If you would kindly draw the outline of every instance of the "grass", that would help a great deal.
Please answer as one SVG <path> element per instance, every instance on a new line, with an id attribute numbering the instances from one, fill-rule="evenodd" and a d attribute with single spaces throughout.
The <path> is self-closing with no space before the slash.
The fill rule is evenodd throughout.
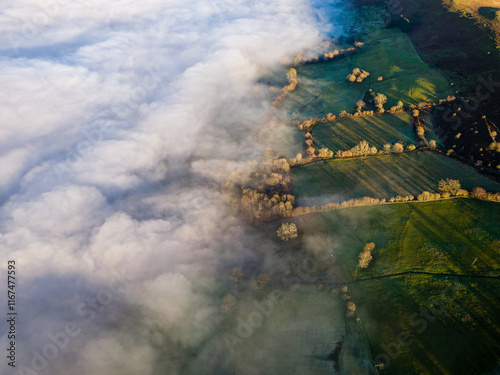
<path id="1" fill-rule="evenodd" d="M 406 104 L 416 104 L 423 101 L 437 102 L 441 98 L 446 98 L 452 91 L 446 78 L 438 71 L 433 69 L 423 62 L 406 34 L 402 33 L 399 29 L 383 29 L 367 35 L 363 41 L 373 48 L 353 56 L 353 63 L 362 66 L 366 66 L 365 70 L 370 71 L 371 75 L 368 80 L 373 91 L 385 94 L 388 98 L 387 106 L 395 105 L 399 99 Z M 380 75 L 384 78 L 380 83 L 376 80 Z"/>
<path id="2" fill-rule="evenodd" d="M 333 365 L 327 358 L 335 346 L 335 342 L 342 339 L 344 320 L 344 307 L 342 301 L 331 296 L 328 290 L 319 290 L 317 286 L 301 286 L 292 290 L 280 287 L 272 287 L 261 292 L 259 297 L 251 290 L 238 295 L 238 302 L 235 309 L 219 329 L 214 339 L 206 345 L 207 349 L 205 355 L 212 359 L 208 361 L 202 355 L 198 361 L 192 361 L 186 369 L 186 373 L 192 374 L 223 373 L 246 374 L 296 374 L 327 375 L 332 373 Z M 281 300 L 260 320 L 256 303 L 265 303 L 273 292 L 281 293 Z M 245 331 L 242 327 L 254 318 L 254 326 Z M 227 346 L 225 339 L 233 336 Z M 341 319 L 332 319 L 340 315 Z"/>
<path id="3" fill-rule="evenodd" d="M 490 269 L 500 269 L 500 227 L 500 211 L 494 203 L 471 200 L 450 200 L 444 201 L 341 210 L 321 214 L 331 235 L 337 242 L 336 249 L 350 288 L 352 299 L 356 304 L 360 320 L 358 329 L 366 332 L 371 345 L 374 358 L 391 350 L 390 366 L 383 372 L 389 374 L 480 374 L 492 369 L 500 357 L 500 279 L 477 278 L 469 275 L 479 274 L 500 276 L 498 272 Z M 367 270 L 358 270 L 358 256 L 366 242 L 376 243 L 372 262 Z M 458 277 L 416 274 L 382 278 L 376 277 L 410 270 L 434 273 L 455 273 L 467 276 Z M 398 336 L 405 331 L 412 341 L 409 346 L 398 344 Z M 422 314 L 431 307 L 440 313 L 431 313 L 429 320 Z"/>
<path id="4" fill-rule="evenodd" d="M 400 99 L 406 105 L 419 103 L 423 101 L 436 102 L 441 98 L 445 98 L 453 92 L 444 76 L 424 63 L 420 58 L 408 36 L 397 29 L 382 29 L 364 36 L 363 40 L 366 44 L 360 52 L 351 56 L 325 63 L 306 65 L 298 68 L 299 85 L 296 91 L 290 94 L 286 101 L 286 105 L 290 113 L 298 119 L 313 117 L 323 117 L 328 113 L 338 114 L 342 110 L 354 111 L 356 102 L 362 99 L 368 88 L 384 94 L 389 98 L 385 108 L 393 107 Z M 345 77 L 355 68 L 360 68 L 372 73 L 363 83 L 348 83 Z M 376 81 L 379 76 L 385 77 L 383 81 Z"/>
<path id="5" fill-rule="evenodd" d="M 260 292 L 244 286 L 236 293 L 236 306 L 194 357 L 185 359 L 184 373 L 194 374 L 215 373 L 258 374 L 306 374 L 317 375 L 333 373 L 334 363 L 329 358 L 338 342 L 343 342 L 338 358 L 339 373 L 354 374 L 375 374 L 374 361 L 390 347 L 394 355 L 384 373 L 391 374 L 483 374 L 497 361 L 500 350 L 500 318 L 498 301 L 500 297 L 500 279 L 474 278 L 473 274 L 500 275 L 491 268 L 500 269 L 499 238 L 500 211 L 495 203 L 472 200 L 450 200 L 444 201 L 373 207 L 361 207 L 293 218 L 300 230 L 300 236 L 274 256 L 290 256 L 301 265 L 300 272 L 292 266 L 294 276 L 300 284 L 293 288 L 281 286 L 280 277 Z M 238 341 L 232 341 L 229 348 L 224 340 L 230 335 L 237 338 L 242 321 L 249 322 L 258 310 L 256 303 L 263 304 L 274 292 L 280 293 L 280 300 Z M 371 264 L 367 270 L 357 270 L 358 256 L 366 242 L 376 243 Z M 305 265 L 306 255 L 323 251 L 336 253 L 336 260 L 320 261 L 318 267 Z M 407 275 L 377 278 L 411 270 L 433 273 L 438 275 Z M 356 303 L 356 315 L 352 318 L 345 317 L 347 300 Z M 412 342 L 404 347 L 397 343 L 401 332 L 406 332 Z M 276 223 L 262 223 L 263 228 L 273 239 Z M 444 276 L 439 273 L 452 273 L 466 275 L 459 278 Z M 431 308 L 440 313 L 432 313 L 429 319 L 422 317 Z M 341 289 L 345 282 L 349 286 L 346 294 Z M 272 278 L 283 271 L 279 265 Z"/>
<path id="6" fill-rule="evenodd" d="M 353 280 L 409 271 L 437 273 L 470 274 L 477 273 L 487 274 L 489 269 L 500 269 L 500 228 L 497 224 L 500 220 L 500 212 L 498 204 L 468 199 L 406 204 L 333 211 L 323 214 L 327 222 L 330 233 L 340 241 L 342 251 L 339 256 L 348 279 Z M 358 256 L 366 242 L 373 242 L 377 245 L 373 254 L 374 260 L 368 269 L 362 271 L 357 268 Z M 476 257 L 477 261 L 472 265 Z"/>
<path id="7" fill-rule="evenodd" d="M 500 279 L 476 278 L 468 275 L 500 275 L 491 268 L 500 269 L 500 211 L 496 203 L 462 199 L 444 201 L 346 209 L 290 219 L 299 226 L 300 236 L 269 256 L 278 257 L 283 263 L 273 263 L 272 284 L 258 292 L 244 282 L 231 291 L 236 298 L 236 306 L 224 319 L 213 334 L 193 356 L 176 358 L 171 353 L 162 373 L 168 373 L 178 361 L 183 363 L 181 373 L 198 374 L 214 373 L 257 374 L 297 374 L 324 375 L 334 373 L 334 363 L 329 357 L 338 343 L 343 342 L 338 358 L 339 374 L 375 374 L 374 363 L 389 348 L 393 351 L 385 374 L 485 374 L 497 361 L 500 354 Z M 367 270 L 357 270 L 358 256 L 366 242 L 376 243 L 371 264 Z M 407 275 L 377 278 L 410 270 L 433 273 L 451 273 L 466 275 L 459 278 L 441 275 Z M 265 304 L 276 291 L 280 294 L 279 301 L 260 318 L 256 304 Z M 276 238 L 274 231 L 279 223 L 259 223 L 268 242 Z M 352 318 L 345 317 L 347 300 L 356 303 L 356 315 Z M 295 287 L 284 287 L 280 281 L 284 271 L 287 280 L 292 279 L 300 283 Z M 397 341 L 402 332 L 406 332 L 413 342 L 402 347 Z M 248 322 L 255 318 L 254 327 L 241 332 L 242 321 Z M 307 263 L 308 255 L 317 254 L 320 260 L 316 265 Z M 423 317 L 431 307 L 440 313 L 432 313 L 429 319 Z M 282 259 L 296 260 L 295 267 Z M 341 289 L 344 284 L 348 285 L 347 294 Z M 292 269 L 290 276 L 282 267 Z M 329 252 L 337 256 L 330 261 Z"/>
<path id="8" fill-rule="evenodd" d="M 340 373 L 358 374 L 375 372 L 374 364 L 383 358 L 390 361 L 383 374 L 474 374 L 497 373 L 500 355 L 500 275 L 500 212 L 498 204 L 470 199 L 454 199 L 441 201 L 352 208 L 286 219 L 299 226 L 299 238 L 278 246 L 279 262 L 274 263 L 273 281 L 285 269 L 304 269 L 306 254 L 333 252 L 335 256 L 324 258 L 315 272 L 324 274 L 310 280 L 301 277 L 301 286 L 293 291 L 278 284 L 272 286 L 288 297 L 262 324 L 229 355 L 223 356 L 230 373 L 253 374 L 332 374 L 332 362 L 324 359 L 340 339 L 344 344 L 339 357 Z M 387 109 L 401 99 L 405 105 L 426 101 L 434 102 L 453 93 L 445 78 L 421 60 L 407 35 L 396 29 L 384 29 L 365 36 L 365 48 L 356 55 L 330 62 L 299 67 L 299 87 L 282 102 L 294 120 L 325 116 L 329 112 L 337 114 L 344 109 L 352 112 L 356 101 L 362 99 L 369 87 L 388 96 Z M 335 159 L 292 169 L 292 192 L 302 205 L 321 204 L 366 196 L 386 198 L 402 195 L 416 195 L 425 190 L 437 192 L 437 181 L 446 178 L 458 179 L 467 190 L 479 185 L 490 191 L 500 191 L 500 184 L 484 177 L 471 168 L 456 161 L 430 152 L 414 152 L 409 154 L 381 156 L 363 159 L 343 160 Z M 386 143 L 396 140 L 415 143 L 408 114 L 400 114 L 369 118 L 352 118 L 317 125 L 313 134 L 318 147 L 345 150 L 364 140 L 380 149 Z M 219 352 L 228 352 L 221 338 L 237 329 L 239 318 L 247 319 L 253 311 L 255 298 L 265 298 L 267 290 L 257 293 L 248 290 L 238 295 L 237 307 L 208 345 L 214 349 L 205 351 L 206 357 L 217 358 Z M 358 269 L 358 255 L 368 241 L 376 244 L 371 265 L 365 270 Z M 372 74 L 364 83 L 347 83 L 344 77 L 358 66 Z M 356 303 L 356 318 L 345 318 L 346 300 Z M 279 223 L 263 223 L 263 233 L 272 237 Z M 426 116 L 425 123 L 428 140 L 437 138 L 432 132 L 431 120 Z M 206 373 L 196 360 L 186 373 Z M 338 292 L 345 282 L 349 287 L 348 295 Z M 411 341 L 404 345 L 397 343 L 403 334 Z M 333 288 L 340 295 L 336 298 L 327 290 Z M 329 285 L 323 291 L 313 283 Z"/>
<path id="9" fill-rule="evenodd" d="M 444 374 L 465 375 L 490 373 L 498 363 L 500 332 L 500 322 L 498 318 L 498 305 L 496 301 L 500 296 L 500 284 L 498 280 L 468 279 L 455 280 L 435 277 L 412 276 L 378 280 L 351 287 L 353 298 L 359 306 L 358 313 L 366 333 L 370 341 L 375 362 L 380 362 L 385 354 L 390 361 L 389 365 L 382 373 L 387 374 Z M 403 331 L 410 341 L 409 345 L 402 345 L 397 341 Z M 434 314 L 429 311 L 432 306 L 439 311 L 443 310 L 442 314 Z M 430 319 L 426 319 L 424 314 L 429 314 Z M 461 293 L 456 293 L 457 288 Z"/>
<path id="10" fill-rule="evenodd" d="M 326 147 L 335 152 L 338 150 L 348 150 L 364 140 L 378 149 L 382 149 L 384 144 L 394 141 L 402 140 L 407 143 L 412 144 L 416 144 L 411 122 L 411 115 L 407 113 L 399 113 L 381 116 L 361 117 L 352 117 L 332 122 L 318 124 L 314 129 L 314 140 L 316 141 L 318 148 Z"/>
<path id="11" fill-rule="evenodd" d="M 469 190 L 477 186 L 482 187 L 489 191 L 496 192 L 500 191 L 500 184 L 481 175 L 472 168 L 450 158 L 430 152 L 413 152 L 404 154 L 395 154 L 351 160 L 334 159 L 304 166 L 292 170 L 292 192 L 298 199 L 299 205 L 312 205 L 345 200 L 367 196 L 386 199 L 397 196 L 417 195 L 424 191 L 437 191 L 437 181 L 447 178 L 457 179 L 461 182 L 462 188 Z"/>

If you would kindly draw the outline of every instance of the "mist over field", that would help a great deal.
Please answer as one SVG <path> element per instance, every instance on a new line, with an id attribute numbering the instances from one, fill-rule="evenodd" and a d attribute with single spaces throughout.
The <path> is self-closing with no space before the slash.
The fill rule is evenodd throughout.
<path id="1" fill-rule="evenodd" d="M 270 141 L 261 132 L 269 121 L 275 124 L 268 138 L 283 139 L 284 151 L 290 130 L 269 114 L 271 99 L 265 87 L 257 82 L 285 59 L 318 45 L 331 29 L 321 11 L 307 0 L 235 0 L 231 1 L 123 0 L 4 0 L 0 5 L 0 248 L 2 262 L 16 260 L 18 281 L 17 373 L 22 374 L 153 374 L 161 361 L 192 353 L 217 325 L 224 271 L 245 261 L 260 261 L 254 246 L 263 240 L 228 212 L 218 188 L 230 172 L 247 161 L 257 158 Z M 7 374 L 7 358 L 0 356 L 1 373 Z M 8 342 L 4 324 L 1 333 L 2 343 Z M 6 294 L 6 284 L 1 284 L 0 293 Z"/>

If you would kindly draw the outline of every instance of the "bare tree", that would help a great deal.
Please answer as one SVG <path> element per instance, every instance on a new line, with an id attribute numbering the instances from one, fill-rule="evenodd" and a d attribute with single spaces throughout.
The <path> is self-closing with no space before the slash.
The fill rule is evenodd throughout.
<path id="1" fill-rule="evenodd" d="M 359 114 L 366 105 L 366 103 L 364 101 L 360 100 L 356 103 L 357 109 L 357 111 Z"/>
<path id="2" fill-rule="evenodd" d="M 255 285 L 256 289 L 263 289 L 270 281 L 270 277 L 269 275 L 265 273 L 260 273 L 256 278 Z"/>
<path id="3" fill-rule="evenodd" d="M 451 179 L 447 178 L 449 179 L 441 180 L 438 183 L 438 188 L 440 192 L 447 192 L 451 194 L 449 195 L 456 196 L 461 189 L 460 181 Z"/>
<path id="4" fill-rule="evenodd" d="M 393 152 L 398 153 L 402 153 L 404 150 L 404 146 L 400 143 L 398 142 L 394 144 L 393 148 Z"/>
<path id="5" fill-rule="evenodd" d="M 284 241 L 288 241 L 298 236 L 297 231 L 298 233 L 297 228 L 295 224 L 293 223 L 283 223 L 279 229 L 278 228 L 277 233 L 278 237 Z"/>
<path id="6" fill-rule="evenodd" d="M 373 258 L 372 259 L 372 254 L 371 254 L 375 247 L 375 244 L 372 242 L 366 244 L 363 250 L 359 255 L 360 260 L 359 261 L 359 267 L 363 269 L 367 268 Z"/>
<path id="7" fill-rule="evenodd" d="M 244 276 L 243 269 L 240 267 L 236 268 L 233 268 L 232 271 L 231 280 L 238 282 L 240 282 L 242 281 Z"/>
<path id="8" fill-rule="evenodd" d="M 374 103 L 377 108 L 379 111 L 383 110 L 383 105 L 387 102 L 387 98 L 384 94 L 378 93 L 374 98 Z"/>
<path id="9" fill-rule="evenodd" d="M 480 187 L 476 187 L 472 189 L 471 195 L 472 197 L 482 199 L 486 197 L 487 195 L 487 194 L 486 190 Z"/>
<path id="10" fill-rule="evenodd" d="M 236 303 L 236 301 L 235 297 L 230 294 L 226 294 L 223 298 L 221 302 L 221 307 L 220 307 L 222 312 L 227 313 L 231 311 L 234 307 Z"/>

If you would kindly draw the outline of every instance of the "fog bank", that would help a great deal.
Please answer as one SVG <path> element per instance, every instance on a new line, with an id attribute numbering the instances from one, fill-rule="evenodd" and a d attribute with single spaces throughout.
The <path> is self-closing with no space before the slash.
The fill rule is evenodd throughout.
<path id="1" fill-rule="evenodd" d="M 230 172 L 261 154 L 267 143 L 261 132 L 270 119 L 270 97 L 266 87 L 257 82 L 288 57 L 318 45 L 329 30 L 318 10 L 305 0 L 250 1 L 106 0 L 4 0 L 0 6 L 0 231 L 0 250 L 3 258 L 17 261 L 19 319 L 17 337 L 17 363 L 21 373 L 82 374 L 152 374 L 163 359 L 191 353 L 210 333 L 218 322 L 222 270 L 257 258 L 254 248 L 260 237 L 225 209 L 219 187 Z M 285 138 L 290 131 L 276 119 L 272 136 Z M 7 359 L 2 355 L 0 367 L 5 374 Z M 7 342 L 7 330 L 2 325 L 2 341 Z M 6 296 L 6 285 L 1 284 L 0 292 Z"/>

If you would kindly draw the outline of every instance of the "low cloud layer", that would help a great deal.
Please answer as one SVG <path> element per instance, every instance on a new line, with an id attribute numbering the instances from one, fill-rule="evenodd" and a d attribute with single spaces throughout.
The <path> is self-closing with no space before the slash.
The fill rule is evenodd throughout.
<path id="1" fill-rule="evenodd" d="M 22 373 L 79 374 L 152 374 L 164 357 L 183 355 L 203 341 L 212 330 L 217 320 L 219 271 L 257 256 L 252 250 L 256 234 L 249 233 L 245 225 L 229 214 L 216 187 L 226 173 L 258 155 L 266 145 L 259 136 L 269 108 L 268 92 L 256 82 L 284 59 L 319 43 L 326 30 L 316 9 L 306 0 L 249 1 L 107 0 L 5 0 L 0 6 L 0 235 L 1 258 L 17 260 L 19 292 L 18 307 L 24 318 L 18 322 L 18 364 Z M 0 362 L 2 374 L 7 367 L 5 355 Z M 286 134 L 286 127 L 278 125 L 277 133 Z M 2 327 L 2 342 L 7 342 L 6 332 Z"/>

